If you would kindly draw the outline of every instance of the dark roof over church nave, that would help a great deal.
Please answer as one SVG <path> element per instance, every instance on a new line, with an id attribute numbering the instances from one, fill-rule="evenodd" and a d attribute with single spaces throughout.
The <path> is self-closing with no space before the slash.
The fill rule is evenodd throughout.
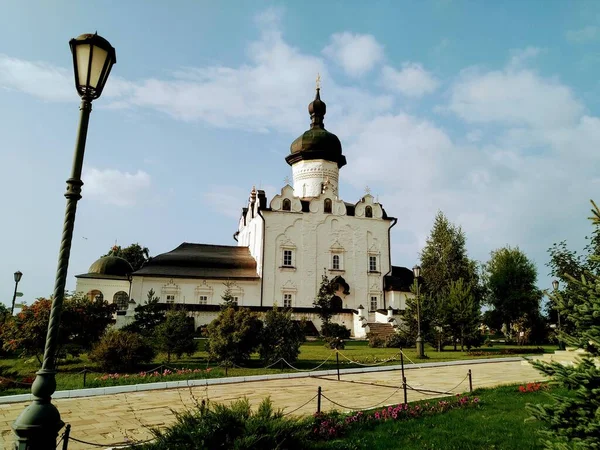
<path id="1" fill-rule="evenodd" d="M 182 278 L 242 279 L 258 279 L 256 262 L 251 255 L 248 247 L 201 244 L 187 243 L 182 243 L 179 247 L 169 252 L 158 255 L 152 258 L 139 270 L 134 272 L 133 276 L 152 276 Z"/>

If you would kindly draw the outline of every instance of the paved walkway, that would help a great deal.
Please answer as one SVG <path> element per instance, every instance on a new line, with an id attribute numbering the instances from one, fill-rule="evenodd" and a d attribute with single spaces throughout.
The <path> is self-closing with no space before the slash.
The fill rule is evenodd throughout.
<path id="1" fill-rule="evenodd" d="M 334 376 L 307 378 L 283 379 L 188 388 L 136 392 L 101 396 L 54 400 L 64 421 L 72 425 L 71 436 L 80 440 L 107 445 L 121 443 L 127 440 L 145 440 L 151 437 L 149 427 L 164 427 L 174 422 L 174 413 L 193 406 L 196 401 L 208 399 L 213 402 L 229 402 L 246 396 L 254 406 L 269 395 L 275 406 L 299 415 L 307 415 L 316 412 L 316 399 L 302 406 L 316 394 L 319 385 L 323 389 L 322 410 L 344 409 L 331 403 L 327 398 L 347 408 L 365 409 L 382 402 L 386 404 L 401 403 L 403 399 L 400 370 L 342 375 L 341 382 Z M 408 401 L 439 396 L 425 390 L 463 392 L 468 391 L 467 371 L 472 370 L 473 388 L 538 381 L 543 377 L 528 364 L 517 362 L 489 363 L 406 369 L 405 374 L 408 385 L 421 391 L 408 390 Z M 0 404 L 0 447 L 9 449 L 13 440 L 11 425 L 28 403 Z M 94 447 L 70 441 L 68 450 L 74 450 Z"/>

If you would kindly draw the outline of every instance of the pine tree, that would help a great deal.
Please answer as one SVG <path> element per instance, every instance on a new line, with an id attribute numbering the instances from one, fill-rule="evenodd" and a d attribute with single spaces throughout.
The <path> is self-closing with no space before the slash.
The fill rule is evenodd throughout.
<path id="1" fill-rule="evenodd" d="M 569 396 L 550 394 L 555 400 L 555 404 L 531 405 L 527 406 L 536 418 L 547 423 L 549 429 L 542 431 L 545 437 L 544 444 L 547 449 L 600 449 L 600 368 L 596 366 L 600 358 L 600 276 L 587 272 L 579 278 L 567 277 L 568 283 L 573 285 L 577 294 L 565 297 L 560 293 L 553 294 L 553 301 L 562 315 L 570 320 L 578 331 L 576 335 L 561 334 L 561 339 L 574 347 L 583 349 L 590 355 L 583 358 L 574 366 L 567 366 L 556 362 L 549 364 L 535 362 L 534 366 L 543 373 L 551 377 L 555 383 L 574 392 Z M 593 207 L 591 220 L 595 225 L 600 225 L 600 211 L 592 200 Z M 593 265 L 600 262 L 599 249 L 589 257 Z"/>
<path id="2" fill-rule="evenodd" d="M 139 333 L 147 337 L 152 336 L 156 327 L 163 323 L 165 320 L 165 311 L 160 303 L 160 297 L 155 296 L 155 290 L 150 289 L 147 294 L 147 299 L 145 304 L 140 304 L 135 308 L 134 317 L 134 322 L 124 327 L 125 330 Z"/>
<path id="3" fill-rule="evenodd" d="M 451 282 L 448 298 L 446 313 L 446 323 L 450 333 L 453 337 L 454 351 L 457 347 L 457 341 L 460 342 L 462 352 L 465 344 L 470 345 L 477 337 L 480 320 L 480 308 L 471 289 L 470 285 L 466 284 L 462 278 L 457 281 Z"/>
<path id="4" fill-rule="evenodd" d="M 233 283 L 230 281 L 226 281 L 222 284 L 224 284 L 226 288 L 221 297 L 223 301 L 221 305 L 221 309 L 234 308 L 238 306 L 235 298 L 232 293 L 232 289 Z"/>
<path id="5" fill-rule="evenodd" d="M 445 341 L 450 335 L 447 322 L 448 300 L 451 283 L 457 281 L 462 278 L 465 285 L 469 286 L 475 298 L 475 302 L 479 304 L 483 296 L 483 290 L 481 286 L 477 263 L 468 258 L 466 248 L 466 235 L 461 228 L 452 224 L 441 211 L 436 215 L 432 229 L 421 255 L 421 275 L 424 280 L 421 290 L 421 328 L 423 337 L 441 350 Z"/>

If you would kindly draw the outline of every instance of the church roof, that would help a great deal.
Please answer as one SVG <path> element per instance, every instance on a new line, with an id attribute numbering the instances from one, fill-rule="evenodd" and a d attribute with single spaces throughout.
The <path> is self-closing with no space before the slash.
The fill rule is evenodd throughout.
<path id="1" fill-rule="evenodd" d="M 392 291 L 396 291 L 409 292 L 414 280 L 414 275 L 412 270 L 405 267 L 396 266 L 392 266 L 392 270 L 390 275 L 384 277 L 384 284 L 385 290 Z"/>
<path id="2" fill-rule="evenodd" d="M 182 243 L 179 247 L 169 252 L 158 255 L 150 260 L 139 270 L 134 272 L 133 276 L 153 276 L 183 278 L 243 279 L 257 279 L 256 261 L 251 255 L 248 247 Z"/>
<path id="3" fill-rule="evenodd" d="M 88 273 L 84 274 L 76 275 L 76 278 L 115 279 L 120 279 L 127 280 L 129 275 L 134 271 L 128 261 L 123 258 L 112 256 L 105 256 L 95 261 L 88 270 Z"/>
<path id="4" fill-rule="evenodd" d="M 290 153 L 286 158 L 286 162 L 291 165 L 302 160 L 310 160 L 321 159 L 337 163 L 339 169 L 346 164 L 346 159 L 342 152 L 342 146 L 338 137 L 324 128 L 324 116 L 326 113 L 326 104 L 320 98 L 320 88 L 317 87 L 315 99 L 310 103 L 308 108 L 311 119 L 311 124 L 310 129 L 305 132 L 291 143 Z"/>

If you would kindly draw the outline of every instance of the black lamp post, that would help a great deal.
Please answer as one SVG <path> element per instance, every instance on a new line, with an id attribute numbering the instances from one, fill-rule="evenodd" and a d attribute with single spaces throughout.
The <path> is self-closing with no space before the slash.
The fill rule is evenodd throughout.
<path id="1" fill-rule="evenodd" d="M 11 310 L 11 316 L 12 316 L 14 312 L 15 302 L 16 301 L 18 284 L 20 281 L 22 277 L 22 272 L 18 271 L 14 273 L 14 275 L 15 287 L 12 301 Z"/>
<path id="2" fill-rule="evenodd" d="M 560 311 L 557 310 L 558 325 L 557 326 L 558 344 L 559 350 L 563 350 L 563 344 L 560 338 L 561 324 L 561 318 Z M 558 290 L 559 284 L 558 280 L 553 280 L 552 283 L 553 289 L 556 296 L 556 291 Z"/>
<path id="3" fill-rule="evenodd" d="M 417 264 L 413 268 L 413 273 L 416 281 L 417 293 L 417 322 L 418 332 L 416 342 L 417 355 L 420 359 L 424 357 L 424 351 L 423 340 L 421 334 L 421 327 L 420 304 L 420 291 L 419 280 L 421 268 Z"/>
<path id="4" fill-rule="evenodd" d="M 116 62 L 115 50 L 108 41 L 97 34 L 82 34 L 69 42 L 73 57 L 76 90 L 82 99 L 80 107 L 80 119 L 71 174 L 67 182 L 66 197 L 67 201 L 51 310 L 45 346 L 43 363 L 32 385 L 33 402 L 22 412 L 13 424 L 13 429 L 17 435 L 16 450 L 46 450 L 55 449 L 58 433 L 64 424 L 57 409 L 51 402 L 51 397 L 56 388 L 55 371 L 55 356 L 67 274 L 74 226 L 77 202 L 81 197 L 81 177 L 87 133 L 92 101 L 100 97 L 112 67 Z"/>

